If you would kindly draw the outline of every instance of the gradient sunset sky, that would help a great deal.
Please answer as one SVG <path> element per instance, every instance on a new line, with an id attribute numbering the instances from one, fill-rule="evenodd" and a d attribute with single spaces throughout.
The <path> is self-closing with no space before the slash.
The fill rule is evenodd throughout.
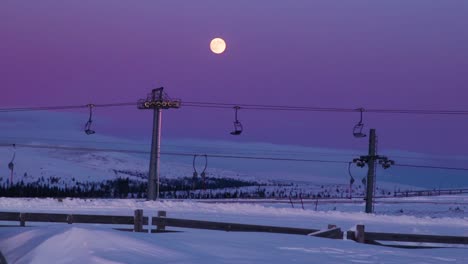
<path id="1" fill-rule="evenodd" d="M 57 0 L 25 1 L 1 0 L 0 5 L 0 108 L 26 106 L 71 105 L 92 103 L 129 102 L 142 98 L 153 89 L 162 85 L 171 96 L 187 101 L 290 105 L 328 107 L 468 110 L 468 2 L 464 0 L 433 1 L 429 0 L 345 1 L 322 0 L 290 1 L 246 1 L 149 1 L 96 0 L 62 1 Z M 357 113 L 270 112 L 241 110 L 239 116 L 246 130 L 240 138 L 229 135 L 234 111 L 191 108 L 187 107 L 164 112 L 164 137 L 232 140 L 245 142 L 254 141 L 333 148 L 366 148 L 367 140 L 352 138 L 352 128 L 359 118 Z M 375 127 L 379 135 L 380 150 L 393 149 L 433 153 L 466 155 L 468 147 L 468 116 L 426 116 L 365 114 L 364 121 L 366 128 Z M 112 120 L 99 128 L 102 132 L 135 138 L 150 137 L 151 113 L 128 107 L 113 109 L 98 109 L 96 119 Z M 221 37 L 227 41 L 227 51 L 219 56 L 210 52 L 209 44 L 213 37 Z"/>

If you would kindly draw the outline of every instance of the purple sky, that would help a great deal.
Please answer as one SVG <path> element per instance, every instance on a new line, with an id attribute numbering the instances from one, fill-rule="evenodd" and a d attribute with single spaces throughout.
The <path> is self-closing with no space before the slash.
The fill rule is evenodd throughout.
<path id="1" fill-rule="evenodd" d="M 169 95 L 188 101 L 300 105 L 328 107 L 446 109 L 468 109 L 468 1 L 397 0 L 379 1 L 204 1 L 127 1 L 111 0 L 51 1 L 5 1 L 0 1 L 0 107 L 58 105 L 134 101 L 145 96 L 154 87 L 165 86 Z M 227 134 L 232 124 L 233 112 L 228 110 L 204 110 L 188 108 L 164 112 L 164 137 L 185 137 L 261 141 L 323 147 L 364 148 L 368 140 L 355 140 L 350 133 L 358 119 L 358 114 L 269 112 L 241 111 L 239 117 L 246 129 L 244 136 L 235 138 Z M 465 154 L 468 147 L 468 117 L 384 115 L 367 114 L 364 121 L 367 127 L 375 127 L 380 137 L 380 149 L 397 149 L 435 153 Z M 135 137 L 149 136 L 151 114 L 131 108 L 98 110 L 95 118 L 112 118 L 116 124 L 101 129 L 116 134 Z M 215 37 L 223 37 L 227 43 L 227 51 L 220 56 L 209 52 L 209 41 Z"/>

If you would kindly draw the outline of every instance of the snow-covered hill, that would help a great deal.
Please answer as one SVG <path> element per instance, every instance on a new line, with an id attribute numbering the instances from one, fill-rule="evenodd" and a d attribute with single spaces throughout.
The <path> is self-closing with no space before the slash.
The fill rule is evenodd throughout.
<path id="1" fill-rule="evenodd" d="M 307 236 L 243 232 L 229 232 L 175 228 L 171 227 L 167 229 L 183 231 L 176 233 L 160 233 L 156 234 L 124 232 L 113 230 L 110 226 L 78 224 L 27 223 L 27 227 L 17 227 L 17 222 L 1 222 L 10 227 L 2 227 L 0 234 L 0 249 L 10 263 L 157 263 L 161 262 L 176 263 L 435 263 L 468 263 L 468 252 L 466 246 L 459 245 L 455 248 L 405 249 L 362 244 L 347 240 L 334 240 Z M 373 232 L 389 232 L 423 234 L 468 236 L 468 220 L 465 213 L 446 215 L 434 215 L 434 212 L 440 212 L 450 207 L 444 202 L 463 203 L 458 207 L 466 211 L 467 196 L 449 197 L 438 197 L 402 199 L 397 201 L 409 203 L 405 210 L 413 215 L 402 215 L 397 213 L 401 207 L 400 203 L 389 204 L 385 206 L 377 205 L 378 214 L 368 214 L 362 213 L 363 204 L 334 204 L 340 210 L 334 211 L 322 206 L 316 212 L 310 204 L 305 210 L 289 208 L 274 204 L 207 203 L 188 201 L 167 201 L 159 202 L 136 200 L 100 200 L 66 199 L 60 202 L 55 199 L 22 199 L 0 198 L 0 205 L 5 211 L 71 213 L 121 215 L 133 215 L 133 211 L 138 208 L 144 210 L 144 214 L 149 216 L 156 215 L 158 210 L 166 210 L 169 217 L 205 220 L 321 229 L 330 224 L 335 224 L 344 230 L 353 230 L 356 224 L 364 224 L 367 230 Z M 417 202 L 426 202 L 424 208 Z"/>
<path id="2" fill-rule="evenodd" d="M 146 139 L 117 138 L 109 134 L 99 133 L 89 136 L 82 132 L 82 122 L 85 117 L 72 113 L 34 112 L 32 113 L 1 113 L 0 118 L 0 144 L 7 145 L 0 148 L 0 179 L 5 182 L 9 176 L 8 164 L 16 151 L 14 177 L 14 181 L 32 182 L 40 178 L 59 177 L 62 184 L 69 184 L 73 181 L 99 181 L 121 177 L 128 177 L 129 174 L 122 175 L 119 171 L 127 171 L 142 175 L 147 174 L 149 154 L 136 154 L 108 152 L 58 150 L 21 147 L 12 148 L 12 143 L 42 146 L 47 145 L 70 147 L 105 148 L 145 151 L 150 150 L 150 141 Z M 207 171 L 208 177 L 228 177 L 249 180 L 307 184 L 346 184 L 350 181 L 347 164 L 261 160 L 232 159 L 209 157 Z M 234 142 L 168 138 L 163 134 L 162 153 L 212 154 L 263 157 L 273 157 L 349 161 L 360 155 L 365 154 L 363 150 L 350 150 L 328 149 L 254 142 Z M 464 172 L 394 167 L 388 170 L 378 169 L 377 184 L 388 189 L 407 185 L 429 188 L 436 188 L 468 186 L 468 179 Z M 388 150 L 385 154 L 393 158 L 398 162 L 437 165 L 459 165 L 468 162 L 468 157 L 444 157 L 399 151 Z M 193 156 L 172 156 L 163 154 L 161 164 L 161 176 L 170 178 L 181 177 L 191 177 L 193 172 Z M 358 182 L 366 174 L 366 169 L 352 167 L 351 172 Z M 204 160 L 199 157 L 196 161 L 196 169 L 200 172 L 204 166 Z"/>

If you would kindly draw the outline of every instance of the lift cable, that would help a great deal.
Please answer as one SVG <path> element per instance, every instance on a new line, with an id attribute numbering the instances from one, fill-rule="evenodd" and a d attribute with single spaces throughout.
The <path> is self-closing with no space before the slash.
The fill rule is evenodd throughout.
<path id="1" fill-rule="evenodd" d="M 28 107 L 6 108 L 0 108 L 0 112 L 12 112 L 33 111 L 38 111 L 59 110 L 67 110 L 78 109 L 89 108 L 89 104 L 85 104 L 81 105 L 77 105 L 59 106 L 50 106 Z M 101 108 L 112 107 L 133 106 L 137 107 L 137 102 L 128 102 L 124 103 L 111 103 L 97 104 L 93 104 L 94 107 Z"/>
<path id="2" fill-rule="evenodd" d="M 338 153 L 309 150 L 311 151 L 298 151 L 274 149 L 252 148 L 248 147 L 246 148 L 237 148 L 230 150 L 236 154 L 248 155 L 257 154 L 253 152 L 263 152 L 260 154 L 283 155 L 311 155 L 332 156 L 341 157 L 358 156 L 362 154 L 358 153 Z M 113 140 L 85 140 L 65 138 L 32 137 L 4 136 L 1 138 L 18 141 L 37 141 L 43 143 L 48 143 L 47 141 L 57 142 L 78 143 L 123 145 L 136 146 L 147 146 L 149 143 L 125 142 L 121 142 Z M 442 162 L 451 161 L 467 161 L 467 159 L 459 158 L 435 157 L 410 156 L 392 155 L 391 156 L 398 159 L 405 159 L 427 161 L 438 161 Z M 217 152 L 227 149 L 222 146 L 207 146 L 193 145 L 195 146 L 188 146 L 193 149 L 202 150 L 201 152 Z M 187 148 L 187 145 L 175 144 L 162 144 L 162 148 Z"/>
<path id="3" fill-rule="evenodd" d="M 254 152 L 261 152 L 261 154 L 282 155 L 313 155 L 345 157 L 355 156 L 359 156 L 359 153 L 338 153 L 310 150 L 312 151 L 298 151 L 286 150 L 272 149 L 252 148 L 249 147 L 245 148 L 234 148 L 229 152 L 238 154 L 247 155 L 258 154 Z M 124 142 L 104 140 L 83 140 L 77 139 L 57 138 L 35 137 L 25 137 L 5 136 L 1 138 L 18 141 L 25 141 L 45 143 L 50 143 L 46 141 L 51 141 L 55 143 L 67 143 L 100 144 L 124 145 L 135 146 L 148 146 L 148 143 Z M 224 146 L 204 146 L 198 145 L 190 146 L 178 144 L 162 144 L 162 148 L 189 148 L 199 150 L 202 152 L 217 152 L 226 153 L 222 151 L 226 149 Z"/>
<path id="4" fill-rule="evenodd" d="M 292 111 L 305 111 L 328 112 L 363 112 L 395 114 L 427 114 L 454 115 L 468 115 L 468 110 L 439 110 L 417 109 L 375 109 L 365 108 L 367 109 L 359 108 L 338 108 L 322 107 L 300 106 L 276 105 L 245 104 L 222 103 L 204 102 L 182 102 L 183 106 L 203 107 L 214 108 L 231 108 L 237 106 L 242 107 L 242 109 L 253 110 L 269 110 Z"/>
<path id="5" fill-rule="evenodd" d="M 180 105 L 190 107 L 216 108 L 223 109 L 231 109 L 236 106 L 240 107 L 245 110 L 285 111 L 299 111 L 322 112 L 362 112 L 384 114 L 406 114 L 429 115 L 468 115 L 468 110 L 442 110 L 420 109 L 394 109 L 350 108 L 322 107 L 302 106 L 280 105 L 245 104 L 210 102 L 189 102 L 191 101 L 183 102 Z M 6 108 L 0 108 L 0 112 L 42 111 L 53 110 L 67 110 L 88 108 L 88 104 L 84 104 L 82 105 L 54 106 L 26 107 Z M 121 102 L 119 103 L 109 103 L 93 104 L 96 108 L 133 106 L 137 107 L 137 102 Z"/>
<path id="6" fill-rule="evenodd" d="M 391 166 L 406 167 L 418 168 L 435 169 L 451 170 L 464 171 L 468 171 L 468 168 L 456 167 L 435 166 L 426 165 L 422 165 L 404 164 L 398 164 L 398 163 Z"/>
<path id="7" fill-rule="evenodd" d="M 183 156 L 188 156 L 192 157 L 195 155 L 217 158 L 245 159 L 262 160 L 287 161 L 311 162 L 330 163 L 339 163 L 344 164 L 349 162 L 346 161 L 327 160 L 311 159 L 282 158 L 269 157 L 251 156 L 223 155 L 225 154 L 198 154 L 194 153 L 172 152 L 161 152 L 162 155 Z M 106 148 L 73 147 L 58 146 L 46 145 L 38 145 L 20 144 L 16 144 L 16 147 L 20 147 L 42 149 L 68 150 L 75 151 L 84 151 L 107 152 L 132 153 L 133 154 L 146 154 L 150 153 L 149 151 L 137 150 L 116 149 Z M 0 148 L 1 147 L 11 146 L 11 144 L 0 144 Z"/>
<path id="8" fill-rule="evenodd" d="M 199 154 L 195 153 L 173 152 L 161 152 L 162 155 L 177 156 L 183 156 L 192 157 L 195 155 L 199 155 L 201 156 L 206 155 L 207 157 L 218 158 L 243 159 L 256 160 L 288 161 L 303 162 L 332 163 L 333 164 L 349 164 L 349 161 L 314 159 L 281 158 L 260 156 L 240 156 L 236 155 L 216 154 Z M 67 150 L 74 151 L 107 152 L 129 153 L 136 154 L 149 154 L 149 151 L 104 148 L 73 147 L 69 147 L 48 145 L 39 145 L 19 144 L 15 144 L 16 148 L 22 147 L 29 148 L 44 149 Z M 395 164 L 392 166 L 405 167 L 419 168 L 434 169 L 453 170 L 464 171 L 468 171 L 468 168 L 458 167 L 431 166 L 429 165 L 401 164 Z M 1 143 L 0 147 L 11 147 L 13 144 L 7 144 Z"/>

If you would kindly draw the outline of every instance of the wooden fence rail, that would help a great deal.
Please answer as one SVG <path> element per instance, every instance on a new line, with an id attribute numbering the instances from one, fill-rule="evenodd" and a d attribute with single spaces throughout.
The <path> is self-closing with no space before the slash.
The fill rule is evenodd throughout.
<path id="1" fill-rule="evenodd" d="M 25 226 L 25 222 L 45 222 L 66 223 L 70 224 L 75 223 L 107 224 L 122 225 L 133 225 L 137 223 L 139 227 L 141 225 L 148 225 L 148 217 L 143 217 L 142 213 L 136 217 L 134 216 L 124 216 L 102 215 L 67 214 L 41 213 L 29 213 L 7 212 L 0 212 L 0 221 L 19 221 L 21 226 Z"/>
<path id="2" fill-rule="evenodd" d="M 464 194 L 468 193 L 468 189 L 443 189 L 439 190 L 416 190 L 400 191 L 394 192 L 394 196 L 397 197 L 405 197 L 424 196 L 428 196 L 449 195 L 453 195 Z"/>
<path id="3" fill-rule="evenodd" d="M 340 230 L 333 230 L 333 232 L 323 233 L 317 233 L 322 230 L 314 229 L 272 226 L 232 223 L 207 221 L 184 219 L 169 218 L 165 217 L 166 211 L 158 211 L 158 217 L 152 217 L 152 225 L 157 227 L 156 232 L 162 232 L 166 231 L 166 226 L 185 228 L 190 228 L 214 230 L 237 232 L 263 232 L 287 234 L 307 235 L 316 232 L 317 236 L 333 238 L 334 237 L 342 238 L 343 234 Z M 134 225 L 134 231 L 139 232 L 143 232 L 143 225 L 148 225 L 149 218 L 143 216 L 143 210 L 135 210 L 135 217 L 129 216 L 88 215 L 76 214 L 62 214 L 40 213 L 28 213 L 6 212 L 0 212 L 0 220 L 5 221 L 20 221 L 20 226 L 25 226 L 25 222 L 43 222 L 66 223 L 70 224 L 75 223 L 109 224 L 130 225 Z M 338 237 L 337 231 L 341 232 Z"/>
<path id="4" fill-rule="evenodd" d="M 166 227 L 190 228 L 236 232 L 262 232 L 286 234 L 305 235 L 327 238 L 339 239 L 343 239 L 343 231 L 334 225 L 328 225 L 328 228 L 323 230 L 303 228 L 272 226 L 208 221 L 186 219 L 168 218 L 165 211 L 159 211 L 157 217 L 152 217 L 151 225 L 156 227 L 155 232 L 166 232 Z M 138 232 L 143 232 L 143 225 L 149 225 L 149 217 L 145 217 L 142 210 L 136 210 L 134 216 L 89 215 L 75 214 L 24 213 L 14 212 L 0 212 L 0 221 L 19 221 L 21 226 L 25 226 L 27 222 L 34 222 L 77 223 L 109 224 L 118 225 L 134 225 L 133 231 Z M 359 243 L 380 244 L 378 241 L 412 242 L 421 243 L 460 244 L 468 245 L 468 237 L 415 234 L 384 233 L 374 232 L 365 232 L 364 225 L 356 225 L 356 231 L 347 231 L 346 237 Z"/>
<path id="5" fill-rule="evenodd" d="M 153 217 L 152 220 L 153 225 L 156 225 L 158 230 L 164 230 L 166 226 L 185 228 L 205 229 L 210 230 L 230 231 L 235 232 L 260 232 L 277 233 L 288 234 L 307 235 L 318 231 L 320 230 L 315 229 L 297 228 L 287 227 L 269 226 L 261 225 L 243 224 L 235 223 L 217 222 L 197 220 L 181 219 L 161 217 Z"/>
<path id="6" fill-rule="evenodd" d="M 419 242 L 432 243 L 455 244 L 468 244 L 468 237 L 448 236 L 433 235 L 413 234 L 384 233 L 376 232 L 365 232 L 366 239 L 373 240 L 387 241 L 410 242 Z"/>
<path id="7" fill-rule="evenodd" d="M 364 225 L 358 225 L 355 231 L 347 231 L 347 238 L 354 240 L 360 243 L 368 243 L 372 244 L 376 241 L 384 241 L 407 242 L 424 243 L 447 244 L 463 244 L 468 245 L 468 237 L 454 236 L 438 235 L 416 234 L 387 233 L 375 232 L 365 232 Z"/>

